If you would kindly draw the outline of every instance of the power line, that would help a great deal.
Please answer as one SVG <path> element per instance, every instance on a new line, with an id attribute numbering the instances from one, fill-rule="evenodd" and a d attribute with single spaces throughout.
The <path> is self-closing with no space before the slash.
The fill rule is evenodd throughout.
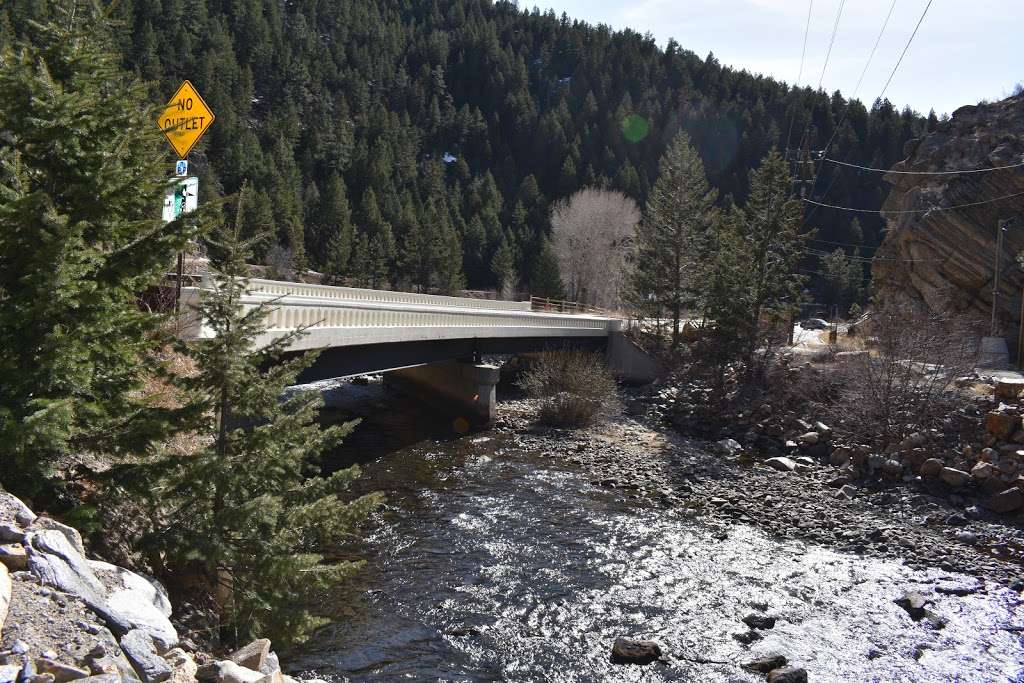
<path id="1" fill-rule="evenodd" d="M 876 100 L 877 101 L 882 99 L 891 83 L 920 28 L 933 0 L 928 0 L 927 4 L 924 9 L 911 35 L 905 45 L 899 58 L 893 68 L 885 85 Z M 822 198 L 826 197 L 831 190 L 839 176 L 834 175 Z M 816 209 L 812 209 L 805 218 L 805 222 L 810 219 Z M 816 183 L 818 173 L 816 173 L 812 187 L 811 196 L 813 196 L 813 188 Z M 867 211 L 870 213 L 884 213 L 881 211 Z"/>
<path id="2" fill-rule="evenodd" d="M 919 29 L 934 0 L 928 0 L 927 4 L 924 9 L 914 29 L 893 69 L 886 83 L 877 99 L 881 99 L 884 95 L 892 81 Z"/>
<path id="3" fill-rule="evenodd" d="M 819 90 L 821 89 L 823 81 L 830 59 L 831 54 L 837 34 L 840 21 L 842 15 L 846 0 L 841 0 L 838 9 L 825 60 L 817 88 Z"/>
<path id="4" fill-rule="evenodd" d="M 876 214 L 905 214 L 928 213 L 934 211 L 946 211 L 972 207 L 996 202 L 1017 197 L 1024 196 L 1024 192 L 1012 194 L 980 201 L 944 207 L 932 207 L 927 209 L 907 210 L 877 210 L 848 207 L 841 206 L 818 202 L 808 199 L 802 199 L 802 201 L 820 207 L 846 211 Z"/>
<path id="5" fill-rule="evenodd" d="M 827 155 L 838 134 L 848 117 L 861 86 L 873 60 L 895 8 L 897 0 L 892 0 L 887 14 L 856 85 L 848 101 L 842 117 L 839 122 L 834 128 L 831 136 L 821 153 L 823 158 Z M 819 163 L 812 181 L 809 195 L 812 196 L 822 164 Z M 834 185 L 835 177 L 833 179 L 823 196 L 827 195 Z"/>
<path id="6" fill-rule="evenodd" d="M 802 78 L 805 62 L 809 31 L 813 7 L 813 0 L 810 0 L 806 22 L 800 65 L 797 78 L 794 84 L 794 90 L 796 90 Z M 796 116 L 795 113 L 790 116 L 790 123 L 784 148 L 788 152 L 790 142 Z"/>
<path id="7" fill-rule="evenodd" d="M 1008 165 L 976 169 L 936 171 L 901 171 L 870 167 L 859 165 L 825 157 L 822 161 L 866 171 L 884 173 L 888 174 L 938 176 L 947 175 L 969 174 L 998 171 L 1024 167 L 1024 162 Z"/>

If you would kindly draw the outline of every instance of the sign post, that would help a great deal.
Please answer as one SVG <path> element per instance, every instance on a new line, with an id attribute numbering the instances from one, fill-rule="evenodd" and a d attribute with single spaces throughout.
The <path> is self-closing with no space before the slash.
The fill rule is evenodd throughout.
<path id="1" fill-rule="evenodd" d="M 188 154 L 215 121 L 215 115 L 189 81 L 185 79 L 158 117 L 157 124 L 179 157 L 175 167 L 175 176 L 181 179 L 165 195 L 163 210 L 163 221 L 172 222 L 182 214 L 195 210 L 198 202 L 198 178 L 189 176 Z M 180 313 L 180 298 L 183 275 L 183 252 L 179 252 L 177 261 L 176 280 L 175 313 Z"/>

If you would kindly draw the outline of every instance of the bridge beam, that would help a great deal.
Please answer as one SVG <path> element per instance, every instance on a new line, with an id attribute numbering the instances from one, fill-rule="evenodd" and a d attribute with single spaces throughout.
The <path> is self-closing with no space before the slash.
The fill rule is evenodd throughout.
<path id="1" fill-rule="evenodd" d="M 458 418 L 463 418 L 467 424 L 484 424 L 491 420 L 496 402 L 496 389 L 500 376 L 500 370 L 497 366 L 457 360 L 438 362 L 395 370 L 384 374 L 385 381 L 399 390 L 425 401 Z"/>

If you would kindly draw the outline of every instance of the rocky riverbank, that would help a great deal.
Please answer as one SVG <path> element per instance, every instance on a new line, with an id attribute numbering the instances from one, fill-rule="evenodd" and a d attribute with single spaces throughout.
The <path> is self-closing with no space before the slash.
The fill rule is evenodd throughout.
<path id="1" fill-rule="evenodd" d="M 166 590 L 156 579 L 87 556 L 80 532 L 53 519 L 37 515 L 16 497 L 0 490 L 0 683 L 221 683 L 302 683 L 284 674 L 268 639 L 258 640 L 220 659 L 202 651 L 188 638 L 181 637 L 172 622 L 172 606 Z"/>
<path id="2" fill-rule="evenodd" d="M 583 468 L 592 485 L 621 492 L 623 497 L 652 499 L 672 513 L 700 518 L 719 534 L 726 535 L 734 524 L 753 525 L 781 539 L 799 539 L 855 554 L 899 560 L 913 567 L 932 567 L 971 575 L 1023 590 L 1021 566 L 1024 561 L 1024 536 L 1018 516 L 996 513 L 979 503 L 989 495 L 969 482 L 953 486 L 939 477 L 917 475 L 886 478 L 883 471 L 891 457 L 869 464 L 865 457 L 862 470 L 854 476 L 850 451 L 833 456 L 838 447 L 813 448 L 811 442 L 826 444 L 829 438 L 826 424 L 811 425 L 788 455 L 759 452 L 732 439 L 706 441 L 682 436 L 663 424 L 667 410 L 666 391 L 656 389 L 632 393 L 626 401 L 632 416 L 623 416 L 588 431 L 568 431 L 539 428 L 531 423 L 531 401 L 508 402 L 495 429 L 510 433 L 517 444 Z M 983 590 L 981 581 L 947 589 L 963 592 Z M 800 431 L 807 425 L 792 425 Z"/>

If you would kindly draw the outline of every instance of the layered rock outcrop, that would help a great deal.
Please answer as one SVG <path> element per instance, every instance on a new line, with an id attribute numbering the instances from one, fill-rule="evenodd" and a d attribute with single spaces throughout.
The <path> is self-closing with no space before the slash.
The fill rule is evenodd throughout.
<path id="1" fill-rule="evenodd" d="M 873 263 L 873 279 L 878 297 L 883 303 L 924 304 L 929 310 L 987 326 L 991 312 L 997 227 L 1001 219 L 1022 218 L 1005 232 L 997 309 L 999 333 L 1015 338 L 1019 322 L 1024 272 L 1016 257 L 1024 252 L 1024 167 L 980 173 L 941 175 L 905 175 L 897 171 L 947 171 L 1008 166 L 1024 162 L 1024 94 L 992 104 L 962 107 L 933 133 L 907 144 L 907 157 L 885 177 L 894 186 L 884 206 L 889 229 Z M 950 211 L 942 208 L 988 202 Z"/>

